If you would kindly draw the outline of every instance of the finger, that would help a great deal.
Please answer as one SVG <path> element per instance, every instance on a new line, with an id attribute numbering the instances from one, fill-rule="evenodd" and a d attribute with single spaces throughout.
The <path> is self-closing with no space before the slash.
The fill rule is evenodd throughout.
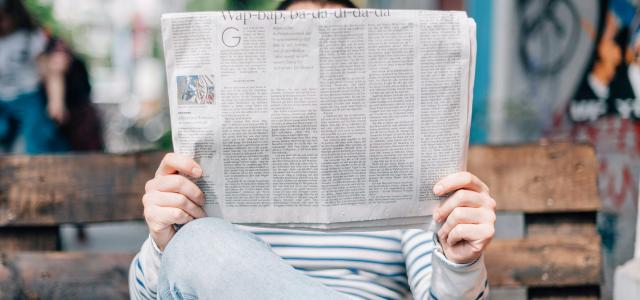
<path id="1" fill-rule="evenodd" d="M 159 167 L 156 172 L 156 176 L 166 175 L 179 173 L 183 173 L 191 176 L 197 178 L 202 175 L 202 170 L 200 166 L 191 158 L 179 154 L 173 153 L 169 153 L 164 156 L 161 162 Z"/>
<path id="2" fill-rule="evenodd" d="M 174 224 L 184 224 L 194 219 L 194 217 L 190 215 L 186 212 L 180 208 L 170 207 L 153 206 L 149 208 L 150 210 L 150 217 L 153 221 L 157 222 L 166 226 Z"/>
<path id="3" fill-rule="evenodd" d="M 461 189 L 467 189 L 483 193 L 489 193 L 489 189 L 487 185 L 474 175 L 468 172 L 460 172 L 449 175 L 442 179 L 434 186 L 433 191 L 436 195 L 443 195 L 450 192 Z"/>
<path id="4" fill-rule="evenodd" d="M 484 208 L 456 207 L 446 219 L 446 220 L 438 232 L 438 235 L 441 240 L 445 240 L 450 232 L 453 228 L 460 224 L 477 224 L 484 223 L 493 224 L 495 220 L 495 214 L 491 210 Z"/>
<path id="5" fill-rule="evenodd" d="M 441 203 L 439 207 L 434 210 L 434 219 L 439 223 L 443 222 L 456 207 L 473 207 L 477 208 L 480 207 L 495 208 L 495 201 L 487 194 L 463 189 L 457 191 L 447 199 Z"/>
<path id="6" fill-rule="evenodd" d="M 204 205 L 205 198 L 204 194 L 197 185 L 182 175 L 167 175 L 157 177 L 147 182 L 145 186 L 145 190 L 148 194 L 153 191 L 178 193 L 185 196 L 192 201 L 201 206 Z"/>
<path id="7" fill-rule="evenodd" d="M 471 246 L 479 248 L 475 250 L 481 251 L 490 242 L 493 237 L 495 230 L 494 226 L 491 224 L 460 224 L 452 229 L 445 242 L 450 246 L 454 245 L 461 241 L 469 241 Z"/>
<path id="8" fill-rule="evenodd" d="M 143 201 L 147 203 L 152 203 L 157 206 L 164 207 L 169 207 L 180 208 L 191 216 L 196 219 L 207 216 L 202 207 L 199 206 L 188 198 L 181 194 L 166 192 L 156 192 L 158 191 L 146 194 L 143 197 Z"/>

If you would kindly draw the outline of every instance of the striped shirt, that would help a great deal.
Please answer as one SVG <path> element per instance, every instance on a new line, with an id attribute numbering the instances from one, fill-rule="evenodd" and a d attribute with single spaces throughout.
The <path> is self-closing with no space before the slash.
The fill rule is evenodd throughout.
<path id="1" fill-rule="evenodd" d="M 488 287 L 484 265 L 482 259 L 470 264 L 464 265 L 455 264 L 446 259 L 431 232 L 416 229 L 350 233 L 332 233 L 249 227 L 241 227 L 251 232 L 270 245 L 273 251 L 296 269 L 315 279 L 323 284 L 355 299 L 437 299 L 485 299 L 488 295 Z M 147 240 L 133 262 L 130 274 L 131 299 L 144 299 L 155 298 L 160 252 Z"/>

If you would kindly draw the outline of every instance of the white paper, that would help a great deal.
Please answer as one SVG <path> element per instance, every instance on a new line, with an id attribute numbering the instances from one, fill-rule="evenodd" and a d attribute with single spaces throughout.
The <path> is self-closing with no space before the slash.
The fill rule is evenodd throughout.
<path id="1" fill-rule="evenodd" d="M 431 192 L 433 185 L 444 176 L 465 169 L 468 144 L 475 62 L 475 23 L 462 12 L 410 10 L 338 9 L 314 11 L 235 11 L 164 14 L 162 22 L 174 148 L 176 152 L 193 157 L 203 166 L 205 176 L 196 182 L 206 195 L 207 214 L 240 224 L 326 230 L 364 230 L 427 226 L 432 210 L 442 200 Z"/>

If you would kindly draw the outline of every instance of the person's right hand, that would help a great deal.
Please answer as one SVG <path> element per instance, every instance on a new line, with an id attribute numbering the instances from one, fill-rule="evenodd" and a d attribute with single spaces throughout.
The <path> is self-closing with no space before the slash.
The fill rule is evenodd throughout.
<path id="1" fill-rule="evenodd" d="M 164 157 L 153 179 L 149 180 L 145 186 L 145 193 L 142 199 L 144 207 L 144 215 L 152 238 L 160 250 L 163 250 L 175 233 L 174 224 L 184 224 L 192 220 L 206 216 L 202 207 L 205 199 L 203 192 L 191 181 L 180 173 L 196 178 L 202 176 L 203 170 L 193 159 L 174 153 L 168 153 Z"/>

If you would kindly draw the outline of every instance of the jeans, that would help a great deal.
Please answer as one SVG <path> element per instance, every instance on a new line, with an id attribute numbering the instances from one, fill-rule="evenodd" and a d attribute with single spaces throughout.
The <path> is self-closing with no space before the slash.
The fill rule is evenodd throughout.
<path id="1" fill-rule="evenodd" d="M 10 151 L 18 135 L 23 136 L 25 147 L 25 152 L 29 154 L 37 154 L 63 151 L 68 150 L 68 144 L 60 132 L 57 126 L 49 117 L 44 102 L 42 93 L 39 91 L 18 95 L 16 98 L 8 101 L 0 99 L 0 144 L 1 150 Z"/>
<path id="2" fill-rule="evenodd" d="M 268 245 L 253 234 L 242 230 L 223 220 L 215 218 L 202 218 L 190 222 L 180 229 L 165 248 L 162 257 L 158 287 L 158 299 L 323 299 L 327 300 L 348 298 L 342 294 L 318 282 L 292 267 L 272 251 Z"/>

